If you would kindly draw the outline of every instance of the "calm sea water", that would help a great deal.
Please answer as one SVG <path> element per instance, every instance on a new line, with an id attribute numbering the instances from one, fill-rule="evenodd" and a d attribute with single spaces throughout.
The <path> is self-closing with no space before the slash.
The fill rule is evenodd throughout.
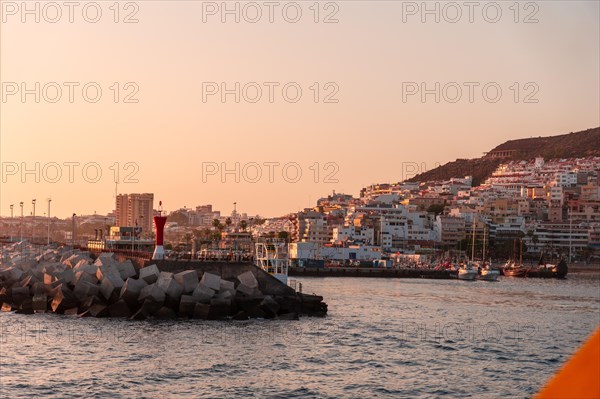
<path id="1" fill-rule="evenodd" d="M 1 398 L 63 397 L 100 398 L 163 398 L 316 397 L 320 398 L 429 397 L 531 397 L 600 323 L 600 279 L 573 275 L 568 280 L 506 279 L 496 283 L 406 279 L 303 278 L 304 291 L 323 295 L 331 311 L 326 319 L 303 318 L 299 321 L 271 321 L 215 322 L 193 321 L 162 322 L 75 318 L 53 315 L 32 315 L 0 314 Z"/>

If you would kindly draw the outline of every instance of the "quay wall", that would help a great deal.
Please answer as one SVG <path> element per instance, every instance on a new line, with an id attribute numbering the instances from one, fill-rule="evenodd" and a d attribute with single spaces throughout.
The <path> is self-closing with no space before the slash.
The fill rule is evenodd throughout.
<path id="1" fill-rule="evenodd" d="M 399 278 L 420 278 L 443 279 L 449 279 L 456 278 L 456 272 L 452 272 L 443 270 L 423 269 L 395 269 L 373 268 L 346 268 L 342 267 L 330 268 L 309 268 L 291 267 L 289 270 L 289 275 L 299 277 L 303 276 L 320 277 L 376 277 Z"/>

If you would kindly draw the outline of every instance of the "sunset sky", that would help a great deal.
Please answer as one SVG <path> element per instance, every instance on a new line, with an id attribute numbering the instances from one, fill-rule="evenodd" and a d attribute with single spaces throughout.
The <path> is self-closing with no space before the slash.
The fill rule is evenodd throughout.
<path id="1" fill-rule="evenodd" d="M 61 18 L 52 24 L 57 10 L 40 9 L 40 21 L 22 13 L 21 2 L 3 2 L 0 29 L 0 80 L 3 86 L 0 107 L 0 154 L 2 165 L 0 215 L 10 215 L 9 205 L 24 201 L 29 215 L 33 197 L 42 203 L 51 196 L 53 215 L 107 213 L 114 209 L 114 165 L 120 170 L 118 193 L 152 192 L 168 211 L 207 203 L 228 214 L 237 201 L 238 211 L 270 217 L 297 211 L 334 191 L 357 195 L 361 187 L 372 183 L 400 181 L 407 164 L 417 163 L 429 169 L 457 158 L 473 158 L 509 139 L 561 134 L 600 126 L 600 10 L 598 1 L 554 1 L 522 2 L 515 9 L 512 1 L 498 2 L 502 15 L 494 24 L 495 10 L 484 1 L 473 12 L 473 23 L 469 22 L 469 9 L 462 7 L 462 18 L 453 24 L 457 9 L 443 9 L 444 3 L 428 2 L 429 7 L 440 6 L 440 20 L 414 9 L 422 2 L 380 1 L 320 2 L 318 17 L 312 1 L 282 2 L 273 10 L 273 23 L 269 22 L 269 9 L 258 1 L 263 16 L 255 24 L 256 10 L 240 2 L 240 23 L 214 9 L 222 2 L 178 1 L 145 1 L 126 3 L 116 17 L 111 1 L 98 3 L 103 14 L 96 24 L 84 20 L 82 6 L 74 10 L 72 24 L 64 7 Z M 207 95 L 206 90 L 224 82 L 230 90 L 240 81 L 240 102 L 236 103 L 233 96 Z M 440 82 L 440 102 L 430 93 L 423 102 L 419 93 L 408 96 L 406 90 L 425 84 L 431 90 Z M 214 166 L 232 168 L 240 163 L 239 183 L 233 174 L 202 175 Z M 286 101 L 281 88 L 289 82 L 288 101 L 300 86 L 302 94 L 297 102 Z M 23 167 L 34 169 L 39 162 L 39 183 L 35 172 L 23 175 Z M 497 86 L 503 91 L 497 102 L 490 101 Z M 40 103 L 35 102 L 35 82 L 40 82 Z M 102 88 L 101 98 L 93 103 L 94 87 Z M 262 97 L 253 104 L 257 86 L 262 87 Z M 33 92 L 21 98 L 22 83 Z M 303 12 L 298 22 L 291 23 L 298 8 Z M 261 166 L 262 178 L 255 182 L 256 166 Z M 299 166 L 303 176 L 295 183 L 295 168 Z M 57 86 L 62 87 L 62 97 L 54 102 Z M 129 13 L 138 23 L 122 23 Z M 272 183 L 267 163 L 275 163 Z M 129 172 L 135 172 L 131 182 L 122 182 Z M 73 102 L 69 101 L 69 85 L 73 81 Z M 88 103 L 81 88 L 88 83 Z M 62 178 L 56 178 L 56 165 L 61 166 Z M 474 88 L 472 103 L 466 81 Z M 462 87 L 462 97 L 457 99 L 456 86 Z M 273 102 L 269 102 L 269 84 L 273 89 Z M 46 209 L 44 204 L 35 212 L 41 216 Z M 87 19 L 93 20 L 94 10 L 88 9 Z M 338 23 L 323 23 L 327 15 Z M 69 182 L 69 162 L 75 172 Z M 289 174 L 281 175 L 286 163 Z M 315 177 L 315 162 L 321 172 Z"/>

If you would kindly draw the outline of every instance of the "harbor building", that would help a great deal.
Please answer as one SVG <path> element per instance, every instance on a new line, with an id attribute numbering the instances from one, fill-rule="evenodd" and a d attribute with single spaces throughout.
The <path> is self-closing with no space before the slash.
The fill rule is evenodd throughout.
<path id="1" fill-rule="evenodd" d="M 153 207 L 154 193 L 144 193 L 142 194 L 119 194 L 116 198 L 116 207 L 115 222 L 116 226 L 129 227 L 135 227 L 137 226 L 142 228 L 142 234 L 145 235 L 152 231 L 153 225 L 153 218 L 154 214 Z"/>

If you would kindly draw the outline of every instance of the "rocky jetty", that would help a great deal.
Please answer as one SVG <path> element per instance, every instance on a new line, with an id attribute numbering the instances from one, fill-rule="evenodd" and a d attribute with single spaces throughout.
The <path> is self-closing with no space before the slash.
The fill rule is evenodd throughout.
<path id="1" fill-rule="evenodd" d="M 256 277 L 258 273 L 264 273 L 261 269 L 250 270 L 246 269 L 233 277 L 229 274 L 225 280 L 218 273 L 198 270 L 187 270 L 176 273 L 162 271 L 154 263 L 138 269 L 130 260 L 118 260 L 113 253 L 103 253 L 96 257 L 89 253 L 64 247 L 35 247 L 24 241 L 4 246 L 0 256 L 0 303 L 2 311 L 13 311 L 26 314 L 50 312 L 83 317 L 119 317 L 140 320 L 150 318 L 159 319 L 190 318 L 214 320 L 219 319 L 245 320 L 251 318 L 280 319 L 298 319 L 300 315 L 325 316 L 327 309 L 322 297 L 287 291 L 286 295 L 269 295 Z"/>

